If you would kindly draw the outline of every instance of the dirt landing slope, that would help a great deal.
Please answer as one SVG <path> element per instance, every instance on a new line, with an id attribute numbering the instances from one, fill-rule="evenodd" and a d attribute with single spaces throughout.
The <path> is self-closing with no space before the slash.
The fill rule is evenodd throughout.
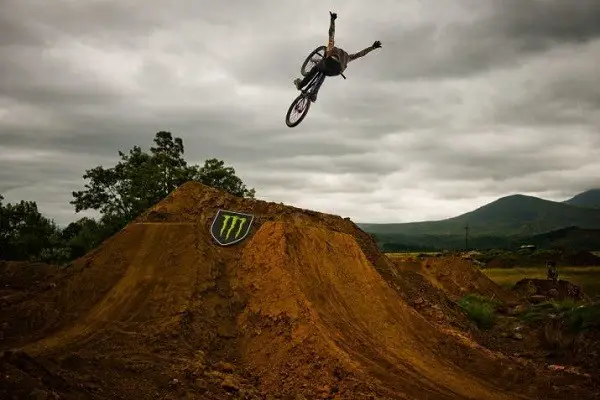
<path id="1" fill-rule="evenodd" d="M 455 398 L 496 399 L 511 398 L 479 379 L 464 372 L 459 364 L 439 357 L 438 352 L 446 338 L 404 303 L 372 267 L 352 236 L 317 227 L 303 226 L 293 221 L 288 223 L 266 222 L 245 247 L 240 266 L 236 269 L 237 287 L 247 294 L 248 304 L 239 320 L 242 336 L 240 344 L 245 362 L 252 367 L 252 371 L 263 378 L 263 382 L 274 389 L 279 386 L 292 392 L 299 381 L 311 380 L 320 387 L 336 388 L 344 399 L 358 394 L 355 382 L 366 381 L 380 388 L 378 395 L 388 398 L 415 398 L 446 399 Z"/>
<path id="2" fill-rule="evenodd" d="M 444 291 L 451 299 L 456 300 L 469 293 L 477 293 L 484 296 L 501 300 L 507 302 L 515 301 L 516 300 L 512 294 L 495 283 L 482 273 L 475 268 L 473 264 L 469 261 L 457 256 L 444 256 L 440 257 L 426 257 L 419 261 L 405 261 L 401 259 L 390 258 L 401 271 L 413 271 L 422 275 L 434 286 Z"/>
<path id="3" fill-rule="evenodd" d="M 528 367 L 486 350 L 461 336 L 431 324 L 406 303 L 401 294 L 411 283 L 402 282 L 371 239 L 349 220 L 276 204 L 233 197 L 192 182 L 183 186 L 91 253 L 75 262 L 54 281 L 56 285 L 32 297 L 6 306 L 0 315 L 8 324 L 1 349 L 15 348 L 18 352 L 5 354 L 0 361 L 0 393 L 2 398 L 43 397 L 110 399 L 227 399 L 231 398 L 264 399 L 268 395 L 294 399 L 301 395 L 308 399 L 517 399 L 510 391 L 529 394 L 529 398 L 565 398 L 565 394 L 552 389 L 552 382 Z M 249 239 L 230 247 L 218 247 L 208 232 L 218 208 L 256 215 Z M 585 394 L 571 390 L 569 394 L 585 400 Z"/>

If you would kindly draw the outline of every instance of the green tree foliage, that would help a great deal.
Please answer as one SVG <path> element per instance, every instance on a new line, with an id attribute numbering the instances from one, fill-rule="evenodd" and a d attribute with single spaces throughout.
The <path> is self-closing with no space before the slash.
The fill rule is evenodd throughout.
<path id="1" fill-rule="evenodd" d="M 179 186 L 189 181 L 196 181 L 241 197 L 254 197 L 255 189 L 248 189 L 241 179 L 237 177 L 233 168 L 226 166 L 224 162 L 213 158 L 205 161 L 203 166 L 189 165 L 184 158 L 184 146 L 181 138 L 174 138 L 170 132 L 162 131 L 155 134 L 154 144 L 148 152 L 142 150 L 140 146 L 135 146 L 126 153 L 119 151 L 120 160 L 114 167 L 108 168 L 100 166 L 87 170 L 83 176 L 88 182 L 83 190 L 72 193 L 74 198 L 72 202 L 77 212 L 92 209 L 97 211 L 102 215 L 100 220 L 95 227 L 88 221 L 79 221 L 82 225 L 81 230 L 76 226 L 72 226 L 70 230 L 78 232 L 76 236 L 70 239 L 70 247 L 73 254 L 80 254 L 96 246 L 100 242 L 120 229 L 144 211 L 164 198 Z"/>
<path id="2" fill-rule="evenodd" d="M 71 259 L 75 259 L 84 255 L 89 251 L 96 247 L 107 234 L 107 232 L 111 230 L 99 223 L 94 219 L 85 217 L 69 224 L 61 233 L 63 242 L 68 250 L 69 255 Z"/>
<path id="3" fill-rule="evenodd" d="M 61 247 L 60 231 L 54 222 L 43 216 L 39 211 L 36 202 L 23 200 L 18 203 L 3 205 L 3 196 L 0 196 L 0 259 L 9 260 L 20 260 L 45 261 Z"/>
<path id="4" fill-rule="evenodd" d="M 77 211 L 92 209 L 99 211 L 104 218 L 114 220 L 117 226 L 122 226 L 136 217 L 142 212 L 161 200 L 177 187 L 188 181 L 194 180 L 226 191 L 236 196 L 254 197 L 255 189 L 247 189 L 233 168 L 225 166 L 223 161 L 212 159 L 206 161 L 203 167 L 188 165 L 183 157 L 184 147 L 181 138 L 173 138 L 170 132 L 161 131 L 156 134 L 154 141 L 155 145 L 150 148 L 150 152 L 144 152 L 139 146 L 135 146 L 127 153 L 119 151 L 121 159 L 113 168 L 96 167 L 85 172 L 83 178 L 90 181 L 85 186 L 85 190 L 73 192 L 74 199 L 71 203 Z"/>
<path id="5" fill-rule="evenodd" d="M 148 208 L 160 201 L 180 185 L 192 180 L 223 190 L 240 197 L 254 197 L 256 190 L 247 188 L 232 167 L 226 166 L 224 162 L 213 158 L 205 161 L 203 166 L 189 165 L 184 158 L 184 146 L 181 138 L 174 138 L 170 132 L 161 131 L 155 134 L 154 145 L 147 151 L 143 151 L 140 146 L 135 146 L 126 153 L 119 150 L 120 161 L 111 168 L 99 166 L 85 171 L 83 178 L 88 181 L 83 190 L 72 193 L 74 198 L 71 202 L 77 212 L 85 210 L 96 210 L 102 216 L 97 220 L 85 217 L 73 222 L 61 230 L 51 221 L 41 215 L 35 202 L 25 201 L 12 205 L 3 205 L 3 198 L 0 194 L 0 260 L 30 260 L 61 263 L 83 256 Z"/>
<path id="6" fill-rule="evenodd" d="M 224 190 L 236 196 L 254 198 L 255 194 L 255 189 L 247 189 L 245 185 L 240 178 L 236 176 L 234 168 L 225 166 L 224 162 L 213 158 L 213 159 L 206 160 L 204 166 L 198 169 L 198 167 L 193 167 L 197 172 L 193 175 L 193 179 L 206 185 Z"/>
<path id="7" fill-rule="evenodd" d="M 5 259 L 5 255 L 8 244 L 8 239 L 7 235 L 8 229 L 8 220 L 5 215 L 5 209 L 3 203 L 4 197 L 0 194 L 0 259 Z"/>

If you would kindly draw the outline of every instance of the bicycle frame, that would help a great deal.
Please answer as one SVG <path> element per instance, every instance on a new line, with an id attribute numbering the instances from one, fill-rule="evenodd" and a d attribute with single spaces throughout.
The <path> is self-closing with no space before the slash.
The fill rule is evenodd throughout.
<path id="1" fill-rule="evenodd" d="M 314 93 L 317 93 L 325 78 L 325 74 L 319 71 L 312 78 L 301 92 L 306 95 L 310 95 Z"/>

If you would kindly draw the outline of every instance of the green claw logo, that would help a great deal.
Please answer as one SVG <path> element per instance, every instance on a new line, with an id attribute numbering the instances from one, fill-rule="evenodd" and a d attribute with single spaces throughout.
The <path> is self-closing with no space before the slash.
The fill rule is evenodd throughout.
<path id="1" fill-rule="evenodd" d="M 211 233 L 214 239 L 222 246 L 234 244 L 246 238 L 250 231 L 250 228 L 254 217 L 253 215 L 230 211 L 224 210 L 219 210 L 216 215 L 211 226 Z"/>
<path id="2" fill-rule="evenodd" d="M 229 215 L 224 215 L 224 220 L 223 225 L 220 231 L 221 238 L 226 230 L 225 240 L 228 240 L 232 231 L 235 227 L 238 220 L 240 221 L 239 227 L 235 234 L 235 238 L 237 239 L 241 233 L 242 229 L 246 222 L 246 217 L 239 217 L 236 215 L 233 216 Z M 228 223 L 231 219 L 231 226 L 227 230 Z"/>

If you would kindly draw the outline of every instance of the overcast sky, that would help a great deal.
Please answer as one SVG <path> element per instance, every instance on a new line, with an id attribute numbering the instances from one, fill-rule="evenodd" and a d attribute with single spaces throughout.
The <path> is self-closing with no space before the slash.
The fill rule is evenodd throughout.
<path id="1" fill-rule="evenodd" d="M 452 217 L 514 192 L 560 201 L 600 184 L 600 0 L 437 0 L 319 1 L 231 0 L 222 2 L 198 0 L 0 0 L 0 192 L 8 202 L 36 200 L 42 212 L 64 225 L 78 217 L 69 203 L 72 191 L 84 187 L 83 172 L 97 165 L 114 166 L 120 151 L 139 145 L 148 149 L 157 131 L 166 130 L 183 139 L 188 163 L 197 164 L 214 157 L 224 160 L 263 199 L 350 217 L 357 222 L 404 222 Z M 352 53 L 381 40 L 384 47 L 348 65 L 346 78 L 328 78 L 305 120 L 293 130 L 284 125 L 285 112 L 298 93 L 292 84 L 307 53 L 327 41 L 329 10 L 337 11 L 336 45 Z"/>

